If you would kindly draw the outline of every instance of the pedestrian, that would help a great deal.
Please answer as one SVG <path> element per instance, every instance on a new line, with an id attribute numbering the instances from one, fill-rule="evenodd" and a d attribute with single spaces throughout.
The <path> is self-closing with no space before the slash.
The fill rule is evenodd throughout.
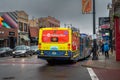
<path id="1" fill-rule="evenodd" d="M 104 44 L 102 43 L 101 47 L 102 55 L 104 55 Z"/>
<path id="2" fill-rule="evenodd" d="M 100 55 L 99 52 L 99 46 L 96 44 L 95 48 L 94 46 L 92 46 L 91 53 L 94 53 L 95 50 L 98 57 Z"/>
<path id="3" fill-rule="evenodd" d="M 105 58 L 109 58 L 109 46 L 107 42 L 104 44 L 104 48 Z"/>
<path id="4" fill-rule="evenodd" d="M 101 55 L 99 54 L 100 50 L 99 51 L 99 46 L 100 45 L 96 44 L 96 50 L 97 56 Z"/>

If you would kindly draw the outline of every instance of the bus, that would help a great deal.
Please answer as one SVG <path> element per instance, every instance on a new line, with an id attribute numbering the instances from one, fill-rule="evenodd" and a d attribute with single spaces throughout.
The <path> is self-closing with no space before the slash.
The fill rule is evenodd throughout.
<path id="1" fill-rule="evenodd" d="M 84 33 L 80 33 L 80 59 L 83 59 L 89 57 L 91 55 L 91 51 L 92 45 L 91 47 L 92 39 L 91 41 L 90 36 Z"/>
<path id="2" fill-rule="evenodd" d="M 48 63 L 52 63 L 51 62 L 59 60 L 62 61 L 66 60 L 76 62 L 78 59 L 79 61 L 80 55 L 80 37 L 79 39 L 80 35 L 79 30 L 74 28 L 40 28 L 39 33 L 38 48 L 38 58 L 44 59 L 47 60 Z"/>

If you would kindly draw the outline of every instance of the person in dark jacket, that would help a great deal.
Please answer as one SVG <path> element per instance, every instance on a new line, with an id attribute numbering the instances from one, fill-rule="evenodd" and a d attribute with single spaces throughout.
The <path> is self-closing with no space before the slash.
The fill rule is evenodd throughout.
<path id="1" fill-rule="evenodd" d="M 101 47 L 102 55 L 104 55 L 104 44 L 102 43 Z"/>
<path id="2" fill-rule="evenodd" d="M 104 46 L 105 57 L 108 58 L 109 58 L 109 44 L 107 43 L 105 43 Z"/>

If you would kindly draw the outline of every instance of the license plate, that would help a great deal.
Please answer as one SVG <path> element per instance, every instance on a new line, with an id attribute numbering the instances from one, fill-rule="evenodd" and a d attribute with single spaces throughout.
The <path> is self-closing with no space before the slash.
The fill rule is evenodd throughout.
<path id="1" fill-rule="evenodd" d="M 56 52 L 52 52 L 53 55 L 56 55 Z"/>

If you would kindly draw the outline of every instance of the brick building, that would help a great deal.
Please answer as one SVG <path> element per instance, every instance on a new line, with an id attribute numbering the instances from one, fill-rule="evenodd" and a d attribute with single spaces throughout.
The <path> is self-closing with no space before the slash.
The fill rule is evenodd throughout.
<path id="1" fill-rule="evenodd" d="M 30 35 L 31 45 L 36 45 L 38 41 L 38 39 L 39 29 L 45 27 L 43 28 L 52 27 L 60 27 L 60 21 L 53 17 L 49 16 L 48 17 L 44 17 L 36 19 L 29 20 L 30 30 Z"/>
<path id="2" fill-rule="evenodd" d="M 1 27 L 0 30 L 0 47 L 5 47 L 10 46 L 8 47 L 14 48 L 15 46 L 16 44 L 17 46 L 17 38 L 18 34 L 17 29 L 10 29 L 3 27 Z"/>
<path id="3" fill-rule="evenodd" d="M 60 21 L 53 17 L 49 16 L 47 17 L 43 17 L 38 19 L 39 25 L 40 28 L 45 27 L 60 27 Z"/>
<path id="4" fill-rule="evenodd" d="M 3 36 L 6 36 L 4 37 L 1 36 L 0 35 L 0 39 L 2 39 L 2 41 L 1 40 L 0 42 L 3 48 L 5 46 L 10 46 L 11 47 L 12 48 L 15 46 L 17 45 L 26 44 L 24 45 L 29 45 L 30 43 L 29 34 L 28 19 L 28 14 L 24 11 L 15 11 L 11 12 L 0 12 L 0 16 L 4 18 L 4 21 L 3 19 L 2 23 L 6 23 L 0 27 L 0 31 L 1 29 L 3 34 L 4 32 Z M 15 41 L 15 44 L 13 43 L 10 43 L 12 44 L 10 45 L 8 43 L 10 42 L 9 41 L 9 40 L 6 40 L 7 39 L 9 39 L 9 35 L 10 35 L 13 34 L 16 36 L 12 36 L 11 40 L 13 40 L 13 42 Z M 3 43 L 3 45 L 2 43 L 3 41 L 3 37 L 4 38 L 5 38 L 4 41 L 6 42 L 7 44 Z M 15 45 L 14 46 L 12 47 L 11 46 L 11 45 Z M 6 32 L 6 31 L 8 31 L 7 35 Z M 12 39 L 13 37 L 15 39 Z M 4 28 L 5 27 L 7 28 Z M 5 41 L 8 41 L 7 42 Z"/>
<path id="5" fill-rule="evenodd" d="M 38 41 L 39 28 L 40 27 L 30 27 L 30 41 L 31 45 L 37 45 Z"/>
<path id="6" fill-rule="evenodd" d="M 34 19 L 29 20 L 29 26 L 34 27 L 38 27 L 39 25 L 38 19 L 36 18 L 32 18 Z"/>

